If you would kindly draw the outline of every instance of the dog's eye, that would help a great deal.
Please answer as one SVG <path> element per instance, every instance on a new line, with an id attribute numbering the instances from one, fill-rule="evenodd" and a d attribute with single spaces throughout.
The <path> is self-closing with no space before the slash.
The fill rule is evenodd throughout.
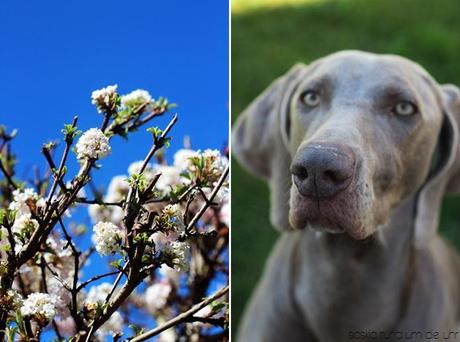
<path id="1" fill-rule="evenodd" d="M 394 110 L 395 114 L 403 116 L 407 116 L 415 114 L 417 111 L 417 107 L 412 103 L 408 101 L 401 101 L 403 102 L 399 102 L 394 108 Z"/>
<path id="2" fill-rule="evenodd" d="M 302 94 L 301 99 L 304 104 L 310 107 L 314 107 L 320 104 L 320 97 L 318 93 L 314 91 L 310 90 L 311 91 L 307 91 Z"/>

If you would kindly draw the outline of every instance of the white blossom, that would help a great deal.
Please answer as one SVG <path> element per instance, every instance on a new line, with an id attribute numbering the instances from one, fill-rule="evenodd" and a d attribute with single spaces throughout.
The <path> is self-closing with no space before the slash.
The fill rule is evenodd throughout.
<path id="1" fill-rule="evenodd" d="M 118 206 L 109 206 L 96 204 L 88 205 L 88 212 L 90 216 L 92 223 L 97 223 L 101 221 L 107 221 L 111 222 L 115 224 L 121 224 L 122 220 L 124 216 L 124 213 L 122 208 Z"/>
<path id="2" fill-rule="evenodd" d="M 44 207 L 46 204 L 43 198 L 40 198 L 32 188 L 27 188 L 23 190 L 18 189 L 13 191 L 13 201 L 9 204 L 9 209 L 17 211 L 17 215 L 29 214 L 31 213 L 29 205 L 34 205 L 38 207 Z"/>
<path id="3" fill-rule="evenodd" d="M 183 170 L 188 168 L 192 165 L 191 164 L 190 158 L 198 156 L 198 152 L 190 149 L 181 149 L 176 152 L 174 156 L 174 160 L 173 165 Z"/>
<path id="4" fill-rule="evenodd" d="M 157 312 L 163 308 L 166 304 L 169 297 L 172 291 L 172 287 L 170 283 L 166 281 L 161 281 L 148 287 L 144 295 L 145 300 L 148 310 L 153 314 Z"/>
<path id="5" fill-rule="evenodd" d="M 105 157 L 111 152 L 111 148 L 109 144 L 109 140 L 100 129 L 96 128 L 91 128 L 82 135 L 79 139 L 76 145 L 77 158 L 80 159 L 88 159 L 86 158 L 99 159 Z"/>
<path id="6" fill-rule="evenodd" d="M 185 226 L 183 220 L 184 211 L 183 210 L 180 206 L 179 204 L 170 204 L 163 208 L 162 212 L 161 217 L 167 220 L 168 220 L 168 224 L 176 233 L 180 233 L 184 231 L 185 230 Z"/>
<path id="7" fill-rule="evenodd" d="M 42 197 L 39 197 L 36 202 L 36 206 L 39 208 L 45 208 L 46 204 L 46 200 Z"/>
<path id="8" fill-rule="evenodd" d="M 181 183 L 181 171 L 177 167 L 165 165 L 159 165 L 155 168 L 157 172 L 162 173 L 158 180 L 155 186 L 158 190 L 164 192 L 169 193 L 171 186 L 177 185 Z"/>
<path id="9" fill-rule="evenodd" d="M 205 151 L 198 151 L 196 156 L 193 158 L 189 156 L 189 164 L 187 168 L 188 172 L 201 183 L 206 183 L 208 187 L 215 185 L 221 176 L 225 169 L 228 163 L 228 159 L 224 156 L 217 150 L 206 149 Z"/>
<path id="10" fill-rule="evenodd" d="M 155 232 L 149 237 L 149 241 L 153 242 L 155 244 L 155 248 L 158 250 L 162 250 L 169 243 L 174 241 L 177 237 L 175 234 L 169 234 L 167 235 L 161 232 Z"/>
<path id="11" fill-rule="evenodd" d="M 105 198 L 106 203 L 107 202 L 118 202 L 124 200 L 129 191 L 129 184 L 127 180 L 128 177 L 124 175 L 119 175 L 113 177 L 108 187 L 107 194 Z"/>
<path id="12" fill-rule="evenodd" d="M 24 214 L 22 215 L 16 216 L 15 220 L 12 226 L 12 233 L 25 234 L 31 233 L 40 226 L 37 220 L 31 218 L 31 214 Z"/>
<path id="13" fill-rule="evenodd" d="M 178 204 L 169 204 L 162 210 L 163 214 L 170 216 L 174 216 L 179 217 L 184 213 L 180 205 Z"/>
<path id="14" fill-rule="evenodd" d="M 179 287 L 180 283 L 180 272 L 173 268 L 172 268 L 165 264 L 164 264 L 159 268 L 158 272 L 160 276 L 161 277 L 165 279 L 170 283 L 176 287 Z"/>
<path id="15" fill-rule="evenodd" d="M 224 156 L 221 155 L 220 151 L 216 150 L 206 149 L 203 153 L 202 151 L 202 156 L 204 157 L 207 162 L 209 169 L 208 171 L 210 175 L 213 175 L 216 179 L 217 180 L 222 174 L 226 167 L 228 163 L 228 159 Z"/>
<path id="16" fill-rule="evenodd" d="M 122 317 L 118 311 L 115 311 L 110 317 L 96 332 L 96 336 L 102 340 L 104 340 L 105 335 L 110 334 L 114 334 L 122 331 L 124 322 Z"/>
<path id="17" fill-rule="evenodd" d="M 67 305 L 71 302 L 72 297 L 70 292 L 64 288 L 60 281 L 50 274 L 47 278 L 47 288 L 48 292 L 56 298 L 55 303 L 54 301 L 56 311 L 61 317 L 68 314 L 69 310 Z M 66 279 L 62 279 L 67 282 L 67 285 L 71 286 L 72 282 L 71 276 Z M 72 272 L 73 274 L 73 269 Z"/>
<path id="18" fill-rule="evenodd" d="M 147 103 L 141 112 L 151 112 L 153 109 L 152 98 L 148 91 L 140 89 L 137 89 L 128 94 L 121 97 L 121 104 L 126 108 L 136 109 L 145 103 Z"/>
<path id="19" fill-rule="evenodd" d="M 45 293 L 31 293 L 23 302 L 22 306 L 20 310 L 22 315 L 29 316 L 41 319 L 42 318 L 46 318 L 47 321 L 51 321 L 55 317 L 56 313 L 56 309 L 55 305 L 57 298 L 53 295 Z"/>
<path id="20" fill-rule="evenodd" d="M 111 211 L 111 206 L 107 206 L 96 204 L 92 204 L 88 206 L 88 212 L 90 217 L 93 224 L 97 223 L 101 221 L 112 221 L 111 219 L 112 209 Z"/>
<path id="21" fill-rule="evenodd" d="M 108 86 L 104 88 L 93 91 L 91 96 L 92 100 L 92 104 L 93 104 L 97 107 L 98 111 L 98 112 L 102 112 L 106 109 L 110 108 L 113 104 L 113 102 L 115 99 L 117 95 L 117 87 L 118 87 L 115 83 L 115 85 Z"/>
<path id="22" fill-rule="evenodd" d="M 14 289 L 8 289 L 5 294 L 1 296 L 2 305 L 4 309 L 14 310 L 14 311 L 18 310 L 22 306 L 23 300 L 20 294 Z"/>
<path id="23" fill-rule="evenodd" d="M 89 304 L 100 304 L 104 303 L 107 296 L 110 292 L 112 287 L 112 284 L 108 283 L 107 281 L 96 286 L 91 287 L 86 297 L 85 302 Z"/>
<path id="24" fill-rule="evenodd" d="M 147 163 L 147 164 L 142 174 L 147 180 L 151 180 L 156 174 L 157 173 L 154 167 L 151 163 Z M 131 163 L 128 169 L 128 172 L 130 175 L 135 174 L 139 174 L 144 161 L 143 162 L 142 160 Z"/>
<path id="25" fill-rule="evenodd" d="M 47 239 L 47 251 L 42 254 L 47 263 L 52 264 L 56 272 L 58 273 L 61 280 L 68 284 L 72 284 L 74 273 L 74 259 L 71 248 L 68 244 L 66 240 L 60 239 L 57 234 L 51 234 Z M 61 283 L 51 276 L 47 278 L 48 284 L 48 292 L 58 295 L 58 297 L 63 298 L 65 294 L 69 294 L 69 292 L 63 288 Z M 50 290 L 54 285 L 56 290 Z M 61 293 L 61 289 L 65 291 L 65 293 Z"/>
<path id="26" fill-rule="evenodd" d="M 108 205 L 93 204 L 88 207 L 88 211 L 90 216 L 93 223 L 96 223 L 100 221 L 107 221 L 111 222 L 115 224 L 120 224 L 123 218 L 124 214 L 123 210 L 120 206 Z M 124 197 L 128 194 L 129 188 L 129 184 L 127 181 L 127 175 L 119 175 L 114 177 L 113 177 L 108 187 L 107 193 L 103 200 L 106 202 L 120 202 L 126 198 Z"/>
<path id="27" fill-rule="evenodd" d="M 95 245 L 97 252 L 101 255 L 109 255 L 118 251 L 121 249 L 122 229 L 114 224 L 110 222 L 105 222 L 101 221 L 93 227 L 93 235 L 92 239 Z"/>
<path id="28" fill-rule="evenodd" d="M 12 232 L 21 236 L 21 238 L 18 236 L 16 234 L 14 238 L 16 243 L 15 248 L 15 253 L 19 254 L 24 244 L 30 237 L 35 230 L 39 228 L 39 224 L 37 220 L 31 218 L 31 213 L 16 216 L 15 220 L 11 228 Z"/>
<path id="29" fill-rule="evenodd" d="M 54 252 L 53 256 L 54 255 L 60 258 L 71 257 L 72 257 L 72 251 L 70 247 L 68 245 L 67 241 L 63 239 L 61 239 L 55 234 L 50 234 L 47 239 L 47 243 L 48 247 L 52 249 Z M 45 260 L 49 262 L 52 260 L 51 253 L 45 253 Z"/>
<path id="30" fill-rule="evenodd" d="M 164 249 L 162 251 L 165 257 L 167 265 L 175 268 L 176 270 L 181 271 L 186 270 L 188 267 L 187 259 L 188 255 L 189 245 L 184 242 L 174 241 L 165 245 Z"/>
<path id="31" fill-rule="evenodd" d="M 210 316 L 212 312 L 212 309 L 210 305 L 207 305 L 195 313 L 194 316 L 199 317 L 205 318 Z"/>

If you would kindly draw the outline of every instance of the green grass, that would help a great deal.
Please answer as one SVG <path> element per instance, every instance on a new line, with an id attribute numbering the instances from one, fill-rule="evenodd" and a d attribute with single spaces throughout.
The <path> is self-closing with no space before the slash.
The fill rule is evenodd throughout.
<path id="1" fill-rule="evenodd" d="M 354 1 L 336 1 L 305 3 L 265 8 L 258 6 L 246 11 L 240 10 L 232 15 L 232 111 L 233 119 L 275 78 L 284 73 L 290 66 L 299 61 L 307 63 L 323 56 L 342 49 L 358 49 L 380 53 L 392 53 L 405 56 L 420 63 L 440 82 L 460 84 L 460 21 L 457 16 L 460 11 L 460 1 L 404 0 L 358 0 Z M 232 172 L 232 328 L 236 330 L 244 305 L 261 273 L 265 259 L 276 238 L 276 233 L 270 226 L 268 219 L 268 191 L 266 185 L 248 175 L 234 161 Z M 445 203 L 441 224 L 443 234 L 460 246 L 460 221 L 459 200 L 451 199 Z"/>

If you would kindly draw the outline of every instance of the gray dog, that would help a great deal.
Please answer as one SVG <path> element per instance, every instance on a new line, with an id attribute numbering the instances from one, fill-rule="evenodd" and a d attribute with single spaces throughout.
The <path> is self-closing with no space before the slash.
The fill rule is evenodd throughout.
<path id="1" fill-rule="evenodd" d="M 276 341 L 310 341 L 333 342 L 339 341 L 460 340 L 460 257 L 437 233 L 440 206 L 445 193 L 460 190 L 460 152 L 459 147 L 460 91 L 453 85 L 439 85 L 422 67 L 402 57 L 353 51 L 344 51 L 322 58 L 308 65 L 296 65 L 285 75 L 277 80 L 242 113 L 235 126 L 233 136 L 233 152 L 242 164 L 255 174 L 268 180 L 271 190 L 271 219 L 274 226 L 287 232 L 282 234 L 266 266 L 265 272 L 248 306 L 239 334 L 239 342 Z"/>

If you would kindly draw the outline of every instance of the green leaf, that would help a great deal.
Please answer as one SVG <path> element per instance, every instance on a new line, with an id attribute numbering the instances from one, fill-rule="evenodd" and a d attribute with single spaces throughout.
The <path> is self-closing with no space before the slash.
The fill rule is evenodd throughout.
<path id="1" fill-rule="evenodd" d="M 168 137 L 166 138 L 165 138 L 163 142 L 163 146 L 166 148 L 169 148 L 170 147 L 170 143 L 172 139 L 173 138 Z"/>
<path id="2" fill-rule="evenodd" d="M 19 309 L 16 313 L 16 319 L 15 321 L 19 330 L 22 334 L 26 334 L 25 328 L 24 325 L 24 320 L 22 315 Z"/>
<path id="3" fill-rule="evenodd" d="M 149 127 L 151 128 L 147 128 L 147 132 L 150 132 L 152 135 L 154 140 L 157 140 L 159 136 L 160 137 L 163 132 L 163 130 L 158 127 Z"/>
<path id="4" fill-rule="evenodd" d="M 118 259 L 118 260 L 111 262 L 110 265 L 119 270 L 121 270 L 122 269 L 123 259 Z"/>
<path id="5" fill-rule="evenodd" d="M 18 328 L 16 327 L 8 327 L 7 330 L 8 342 L 14 342 L 15 340 L 15 336 L 18 330 Z"/>
<path id="6" fill-rule="evenodd" d="M 129 324 L 128 327 L 132 329 L 134 332 L 135 336 L 137 336 L 141 334 L 145 331 L 145 328 L 141 328 L 137 326 L 134 324 Z"/>
<path id="7" fill-rule="evenodd" d="M 82 133 L 76 126 L 72 126 L 72 124 L 64 124 L 64 128 L 61 131 L 63 134 L 65 138 L 66 142 L 68 142 L 70 141 Z"/>
<path id="8" fill-rule="evenodd" d="M 4 250 L 2 251 L 7 252 L 11 251 L 11 246 L 8 244 L 2 246 L 1 245 L 0 250 Z"/>
<path id="9" fill-rule="evenodd" d="M 211 304 L 211 310 L 213 314 L 220 312 L 223 309 L 228 305 L 226 304 L 228 303 L 224 302 L 213 301 Z"/>
<path id="10" fill-rule="evenodd" d="M 126 180 L 133 189 L 138 189 L 142 192 L 145 188 L 147 184 L 147 181 L 144 175 L 142 174 L 133 174 Z"/>
<path id="11" fill-rule="evenodd" d="M 0 211 L 0 225 L 4 225 L 5 221 L 4 221 L 7 216 L 7 210 L 3 208 L 1 208 Z"/>

